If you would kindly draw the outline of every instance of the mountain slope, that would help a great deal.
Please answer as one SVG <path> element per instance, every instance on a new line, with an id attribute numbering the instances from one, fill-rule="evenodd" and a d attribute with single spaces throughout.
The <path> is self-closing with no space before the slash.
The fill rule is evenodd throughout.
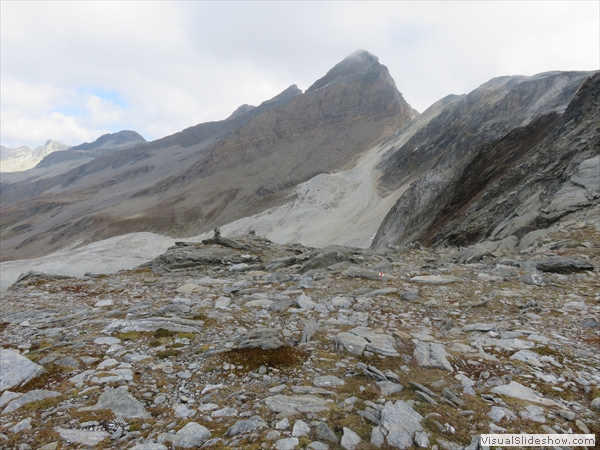
<path id="1" fill-rule="evenodd" d="M 2 184 L 2 256 L 3 260 L 41 255 L 52 251 L 134 231 L 150 231 L 173 235 L 190 236 L 259 212 L 282 203 L 297 185 L 319 174 L 350 167 L 373 143 L 409 121 L 416 113 L 403 99 L 387 69 L 368 53 L 360 50 L 341 62 L 347 68 L 341 73 L 333 74 L 326 86 L 303 93 L 294 85 L 276 97 L 254 108 L 244 107 L 224 121 L 200 124 L 159 140 L 100 157 L 56 177 Z"/>
<path id="2" fill-rule="evenodd" d="M 598 120 L 598 93 L 599 75 L 579 72 L 553 72 L 530 77 L 504 77 L 492 80 L 465 97 L 455 98 L 436 119 L 421 129 L 407 142 L 389 155 L 379 167 L 384 172 L 381 185 L 387 189 L 409 186 L 384 220 L 373 242 L 374 247 L 405 244 L 418 240 L 425 244 L 440 244 L 467 245 L 486 238 L 498 239 L 512 235 L 520 238 L 530 231 L 547 225 L 564 213 L 541 213 L 552 204 L 553 196 L 581 162 L 599 153 Z"/>

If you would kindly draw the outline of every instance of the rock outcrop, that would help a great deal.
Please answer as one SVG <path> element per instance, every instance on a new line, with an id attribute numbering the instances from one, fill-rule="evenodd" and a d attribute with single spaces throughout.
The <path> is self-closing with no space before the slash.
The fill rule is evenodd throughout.
<path id="1" fill-rule="evenodd" d="M 566 214 L 598 204 L 600 179 L 600 131 L 597 126 L 600 116 L 600 73 L 552 72 L 530 77 L 505 77 L 494 79 L 465 96 L 446 99 L 431 108 L 442 110 L 429 123 L 419 128 L 409 139 L 382 161 L 379 167 L 384 173 L 381 183 L 388 189 L 409 186 L 383 221 L 372 246 L 400 245 L 416 241 L 426 244 L 467 245 L 486 240 L 497 241 L 513 236 L 520 239 L 533 230 L 544 228 Z"/>

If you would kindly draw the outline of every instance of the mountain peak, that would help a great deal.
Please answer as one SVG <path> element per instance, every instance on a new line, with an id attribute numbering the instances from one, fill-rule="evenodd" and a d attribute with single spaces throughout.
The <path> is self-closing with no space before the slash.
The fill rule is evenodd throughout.
<path id="1" fill-rule="evenodd" d="M 327 85 L 333 82 L 353 75 L 360 71 L 371 68 L 379 68 L 384 67 L 379 62 L 378 57 L 365 50 L 358 50 L 349 55 L 327 72 L 325 76 L 318 80 L 311 86 L 307 90 L 306 92 L 314 91 Z"/>

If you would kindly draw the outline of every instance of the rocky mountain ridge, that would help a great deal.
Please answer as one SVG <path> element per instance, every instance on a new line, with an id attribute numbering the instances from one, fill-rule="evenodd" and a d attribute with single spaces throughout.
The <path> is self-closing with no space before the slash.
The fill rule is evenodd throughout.
<path id="1" fill-rule="evenodd" d="M 598 204 L 600 133 L 597 124 L 599 120 L 600 74 L 562 72 L 542 74 L 531 78 L 505 77 L 493 80 L 464 97 L 450 99 L 439 115 L 383 160 L 378 167 L 384 172 L 381 183 L 388 190 L 407 183 L 411 184 L 383 222 L 373 242 L 374 246 L 406 244 L 417 240 L 427 244 L 467 245 L 486 238 L 497 240 L 513 235 L 519 239 L 529 232 L 541 228 L 574 209 Z M 569 179 L 581 164 L 588 168 L 590 181 L 577 192 Z M 578 201 L 566 200 L 573 195 L 578 196 Z"/>
<path id="2" fill-rule="evenodd" d="M 0 172 L 4 173 L 9 172 L 25 171 L 34 167 L 49 155 L 56 152 L 67 150 L 72 147 L 50 139 L 43 145 L 32 149 L 27 146 L 22 146 L 15 149 L 10 149 L 2 145 L 0 163 Z"/>
<path id="3" fill-rule="evenodd" d="M 85 143 L 69 148 L 68 151 L 55 152 L 47 156 L 34 167 L 36 168 L 46 168 L 67 161 L 95 158 L 105 155 L 137 145 L 146 141 L 140 134 L 134 131 L 123 130 L 115 133 L 108 133 L 100 137 L 91 143 Z"/>
<path id="4" fill-rule="evenodd" d="M 2 260 L 35 256 L 63 248 L 75 241 L 77 245 L 134 231 L 147 231 L 190 236 L 240 218 L 247 217 L 281 203 L 298 185 L 320 173 L 333 172 L 352 165 L 361 154 L 388 133 L 410 120 L 415 114 L 414 110 L 404 101 L 386 67 L 369 58 L 356 62 L 357 53 L 348 58 L 354 61 L 349 68 L 322 88 L 303 93 L 294 85 L 272 99 L 224 121 L 201 124 L 171 136 L 101 157 L 56 176 L 2 184 Z"/>

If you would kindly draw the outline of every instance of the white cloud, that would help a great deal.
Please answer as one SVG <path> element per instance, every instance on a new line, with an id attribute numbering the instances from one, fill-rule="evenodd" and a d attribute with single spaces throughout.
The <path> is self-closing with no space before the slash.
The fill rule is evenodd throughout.
<path id="1" fill-rule="evenodd" d="M 225 118 L 241 103 L 258 104 L 295 83 L 303 90 L 344 57 L 359 47 L 374 52 L 389 69 L 405 99 L 420 111 L 449 93 L 466 93 L 494 76 L 517 74 L 531 75 L 547 70 L 597 70 L 600 65 L 600 5 L 593 2 L 226 2 L 2 2 L 1 26 L 2 120 L 2 143 L 39 145 L 49 138 L 76 145 L 79 135 L 88 140 L 98 137 L 95 133 L 133 128 L 148 139 L 155 139 L 201 122 Z M 114 93 L 123 102 L 116 102 L 107 92 Z"/>

